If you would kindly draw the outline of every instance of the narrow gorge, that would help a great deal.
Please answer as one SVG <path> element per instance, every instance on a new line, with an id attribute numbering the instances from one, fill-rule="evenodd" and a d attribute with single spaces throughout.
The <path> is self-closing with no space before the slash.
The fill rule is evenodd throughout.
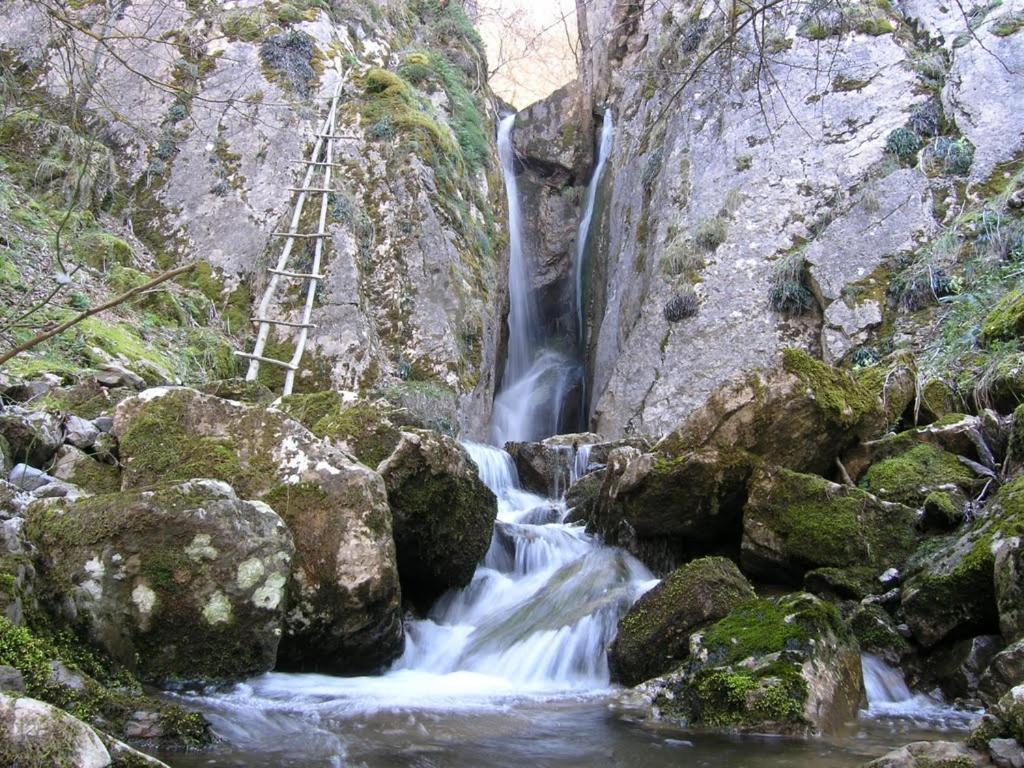
<path id="1" fill-rule="evenodd" d="M 12 768 L 510 766 L 822 766 L 826 768 L 1024 768 L 1024 1 L 836 0 L 577 0 L 544 7 L 521 0 L 5 0 L 0 12 L 0 765 Z"/>

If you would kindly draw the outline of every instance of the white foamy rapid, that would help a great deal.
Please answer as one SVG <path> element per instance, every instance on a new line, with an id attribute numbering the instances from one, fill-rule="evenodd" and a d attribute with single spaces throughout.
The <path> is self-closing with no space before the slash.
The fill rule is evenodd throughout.
<path id="1" fill-rule="evenodd" d="M 910 690 L 901 671 L 873 654 L 864 653 L 861 658 L 868 709 L 862 713 L 870 718 L 896 718 L 929 725 L 933 727 L 962 729 L 977 713 L 952 708 L 940 699 L 921 693 L 915 693 Z"/>

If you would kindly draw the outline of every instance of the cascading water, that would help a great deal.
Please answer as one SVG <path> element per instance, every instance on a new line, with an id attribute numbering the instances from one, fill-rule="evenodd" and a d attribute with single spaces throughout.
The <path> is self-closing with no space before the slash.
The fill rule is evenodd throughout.
<path id="1" fill-rule="evenodd" d="M 899 718 L 944 727 L 964 727 L 975 715 L 968 711 L 955 709 L 945 704 L 942 700 L 922 693 L 913 693 L 908 686 L 901 671 L 873 654 L 864 653 L 861 658 L 864 682 L 868 705 L 865 715 L 875 718 Z"/>
<path id="2" fill-rule="evenodd" d="M 575 285 L 575 294 L 577 313 L 577 327 L 579 342 L 582 348 L 584 340 L 583 276 L 586 250 L 589 238 L 591 224 L 596 205 L 597 197 L 605 165 L 611 150 L 614 136 L 614 122 L 611 108 L 607 108 L 603 117 L 602 129 L 597 160 L 593 174 L 588 187 L 584 211 L 577 232 L 574 267 Z"/>

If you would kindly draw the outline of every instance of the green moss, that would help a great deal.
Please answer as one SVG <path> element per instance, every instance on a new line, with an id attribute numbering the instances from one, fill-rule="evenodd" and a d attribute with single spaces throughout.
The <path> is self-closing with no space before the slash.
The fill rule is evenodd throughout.
<path id="1" fill-rule="evenodd" d="M 96 269 L 103 270 L 115 264 L 126 266 L 134 260 L 134 251 L 126 241 L 107 232 L 98 230 L 83 233 L 74 240 L 72 247 L 73 253 L 78 260 Z"/>
<path id="2" fill-rule="evenodd" d="M 990 28 L 991 33 L 998 37 L 1008 37 L 1015 34 L 1022 29 L 1024 29 L 1024 11 L 1015 11 L 1003 15 L 994 20 Z"/>
<path id="3" fill-rule="evenodd" d="M 121 486 L 120 470 L 117 466 L 90 459 L 82 462 L 78 465 L 68 481 L 91 493 L 99 495 L 119 491 Z"/>
<path id="4" fill-rule="evenodd" d="M 799 664 L 779 662 L 767 668 L 755 670 L 709 669 L 698 672 L 694 678 L 694 715 L 699 722 L 714 728 L 732 728 L 750 726 L 762 726 L 766 723 L 801 725 L 805 724 L 804 705 L 807 695 L 807 686 L 799 671 Z"/>
<path id="5" fill-rule="evenodd" d="M 852 378 L 849 374 L 814 358 L 804 351 L 791 348 L 783 351 L 783 366 L 786 371 L 799 377 L 812 392 L 819 407 L 834 424 L 850 428 L 861 426 L 866 422 L 873 422 L 881 418 L 881 404 L 877 393 L 869 386 Z"/>
<path id="6" fill-rule="evenodd" d="M 262 38 L 268 26 L 268 19 L 261 9 L 239 9 L 225 13 L 222 19 L 222 26 L 225 35 L 230 39 L 235 39 L 247 42 L 255 42 Z"/>
<path id="7" fill-rule="evenodd" d="M 872 465 L 861 480 L 861 487 L 873 494 L 914 507 L 920 507 L 931 491 L 946 484 L 954 484 L 969 488 L 973 486 L 975 479 L 972 473 L 958 461 L 955 456 L 931 444 L 919 444 L 905 452 Z"/>
<path id="8" fill-rule="evenodd" d="M 980 339 L 983 344 L 990 344 L 996 341 L 1003 341 L 1017 338 L 1024 334 L 1024 290 L 1019 289 L 1011 292 L 1000 300 L 984 319 Z"/>
<path id="9" fill-rule="evenodd" d="M 963 517 L 963 512 L 956 507 L 949 493 L 942 491 L 933 491 L 927 495 L 924 501 L 924 507 L 925 513 L 929 520 L 933 521 L 948 529 L 956 526 Z"/>
<path id="10" fill-rule="evenodd" d="M 896 631 L 892 619 L 884 609 L 877 605 L 860 605 L 850 619 L 850 627 L 857 639 L 862 650 L 875 653 L 894 652 L 900 655 L 911 648 L 906 640 Z"/>

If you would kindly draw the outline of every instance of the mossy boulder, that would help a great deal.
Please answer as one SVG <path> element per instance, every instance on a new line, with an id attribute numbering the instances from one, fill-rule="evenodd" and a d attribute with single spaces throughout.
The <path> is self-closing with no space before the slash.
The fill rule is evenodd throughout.
<path id="1" fill-rule="evenodd" d="M 756 459 L 745 452 L 728 449 L 704 449 L 675 455 L 663 450 L 653 453 L 641 453 L 637 448 L 623 447 L 610 452 L 600 495 L 589 528 L 600 534 L 607 543 L 623 546 L 655 570 L 665 572 L 724 543 L 733 542 L 739 538 L 742 508 L 746 498 L 746 485 Z"/>
<path id="2" fill-rule="evenodd" d="M 399 573 L 404 597 L 423 611 L 448 589 L 466 586 L 489 548 L 497 512 L 497 501 L 490 489 L 480 480 L 477 467 L 464 448 L 449 436 L 423 430 L 403 432 L 395 451 L 378 467 L 386 486 L 392 512 Z"/>
<path id="3" fill-rule="evenodd" d="M 243 497 L 265 501 L 285 520 L 294 537 L 296 549 L 279 664 L 284 668 L 355 674 L 377 671 L 401 653 L 403 638 L 400 591 L 386 490 L 380 476 L 272 407 L 253 406 L 209 396 L 187 388 L 165 388 L 146 391 L 118 405 L 113 431 L 120 437 L 124 489 L 144 487 L 167 480 L 206 477 L 227 481 Z"/>
<path id="4" fill-rule="evenodd" d="M 1024 683 L 1014 687 L 1001 698 L 994 709 L 994 714 L 1005 724 L 1008 736 L 1024 744 Z"/>
<path id="5" fill-rule="evenodd" d="M 117 466 L 96 460 L 83 451 L 70 445 L 63 445 L 56 455 L 49 473 L 59 479 L 79 487 L 91 494 L 105 494 L 119 491 L 121 486 L 120 472 Z"/>
<path id="6" fill-rule="evenodd" d="M 913 507 L 922 507 L 929 494 L 939 490 L 958 488 L 968 491 L 973 490 L 978 481 L 975 475 L 960 462 L 955 455 L 929 443 L 921 443 L 900 454 L 871 465 L 859 482 L 861 488 L 879 497 Z"/>
<path id="7" fill-rule="evenodd" d="M 0 764 L 17 768 L 142 768 L 146 766 L 169 768 L 165 764 L 122 744 L 117 745 L 117 758 L 109 751 L 100 734 L 87 724 L 67 713 L 42 701 L 0 693 Z"/>
<path id="8" fill-rule="evenodd" d="M 1003 487 L 990 504 L 987 515 L 977 520 L 961 534 L 931 539 L 920 546 L 908 563 L 901 597 L 903 613 L 917 640 L 926 647 L 933 647 L 943 639 L 996 633 L 999 629 L 999 610 L 996 587 L 996 552 L 1024 534 L 1024 480 L 1018 480 Z M 1007 608 L 1014 601 L 1008 595 Z"/>
<path id="9" fill-rule="evenodd" d="M 959 404 L 953 389 L 946 382 L 939 379 L 929 379 L 921 390 L 920 397 L 919 418 L 923 420 L 917 423 L 929 423 L 939 420 L 948 415 L 957 412 L 959 408 Z"/>
<path id="10" fill-rule="evenodd" d="M 265 385 L 257 381 L 249 381 L 242 378 L 230 378 L 208 382 L 197 387 L 200 392 L 221 398 L 245 403 L 267 405 L 271 403 L 276 399 L 276 395 Z"/>
<path id="11" fill-rule="evenodd" d="M 37 548 L 50 598 L 90 642 L 145 680 L 159 682 L 176 679 L 214 681 L 235 680 L 270 670 L 275 663 L 285 605 L 285 591 L 294 551 L 291 535 L 281 518 L 264 503 L 241 501 L 227 484 L 206 480 L 195 480 L 145 491 L 119 493 L 73 501 L 36 502 L 27 512 L 26 536 Z"/>
<path id="12" fill-rule="evenodd" d="M 1018 474 L 1024 466 L 1024 404 L 1017 406 L 1013 413 L 1011 429 L 1008 437 L 1006 457 L 1004 464 L 1004 472 L 1008 477 Z"/>
<path id="13" fill-rule="evenodd" d="M 991 705 L 999 701 L 1005 694 L 1024 680 L 1024 638 L 1009 645 L 998 653 L 992 660 L 982 677 L 979 689 L 983 699 Z"/>
<path id="14" fill-rule="evenodd" d="M 604 480 L 605 470 L 601 469 L 586 475 L 571 486 L 566 493 L 565 500 L 569 516 L 569 521 L 588 523 L 592 521 L 599 499 Z"/>
<path id="15" fill-rule="evenodd" d="M 992 765 L 987 756 L 959 742 L 937 741 L 918 741 L 892 751 L 881 757 L 866 764 L 864 768 L 981 768 Z"/>
<path id="16" fill-rule="evenodd" d="M 400 441 L 400 428 L 404 426 L 421 426 L 414 416 L 403 409 L 394 407 L 384 400 L 369 401 L 348 399 L 342 393 L 329 391 L 303 395 L 290 395 L 282 400 L 281 408 L 319 437 L 325 438 L 337 443 L 366 465 L 375 468 L 391 454 Z"/>
<path id="17" fill-rule="evenodd" d="M 983 321 L 979 342 L 986 345 L 995 342 L 1012 340 L 1024 334 L 1024 290 L 1012 291 L 1001 299 L 992 309 Z"/>
<path id="18" fill-rule="evenodd" d="M 898 504 L 886 503 L 859 489 L 833 483 L 818 477 L 770 466 L 762 466 L 755 470 L 749 485 L 749 497 L 743 512 L 743 535 L 741 545 L 741 567 L 756 579 L 799 586 L 808 571 L 821 568 L 854 569 L 863 585 L 844 597 L 860 597 L 876 576 L 891 567 L 901 568 L 916 546 L 916 511 Z"/>
<path id="19" fill-rule="evenodd" d="M 947 532 L 957 527 L 965 518 L 964 501 L 961 494 L 947 491 L 933 491 L 925 497 L 923 507 L 922 526 L 927 530 Z"/>
<path id="20" fill-rule="evenodd" d="M 723 619 L 691 637 L 689 659 L 679 671 L 646 683 L 638 689 L 650 698 L 660 717 L 687 725 L 745 732 L 799 734 L 832 731 L 855 716 L 863 697 L 860 652 L 855 639 L 834 605 L 803 592 L 774 599 L 754 599 L 744 602 Z"/>
<path id="21" fill-rule="evenodd" d="M 826 364 L 799 350 L 785 350 L 781 364 L 771 369 L 746 375 L 721 387 L 676 430 L 659 443 L 658 449 L 674 455 L 704 447 L 745 451 L 770 458 L 773 463 L 794 470 L 826 475 L 833 470 L 836 457 L 845 449 L 861 441 L 879 436 L 884 431 L 887 421 L 880 392 L 868 382 Z"/>
<path id="22" fill-rule="evenodd" d="M 705 557 L 691 562 L 673 571 L 659 584 L 641 597 L 619 622 L 617 636 L 609 650 L 608 659 L 613 682 L 634 685 L 664 673 L 679 665 L 688 656 L 690 636 L 694 630 L 724 617 L 741 603 L 754 598 L 753 589 L 732 561 L 721 557 Z"/>
<path id="23" fill-rule="evenodd" d="M 887 660 L 891 664 L 896 665 L 910 650 L 910 645 L 897 630 L 892 616 L 877 604 L 858 604 L 849 617 L 848 622 L 852 631 L 856 637 L 862 651 L 875 654 Z"/>

